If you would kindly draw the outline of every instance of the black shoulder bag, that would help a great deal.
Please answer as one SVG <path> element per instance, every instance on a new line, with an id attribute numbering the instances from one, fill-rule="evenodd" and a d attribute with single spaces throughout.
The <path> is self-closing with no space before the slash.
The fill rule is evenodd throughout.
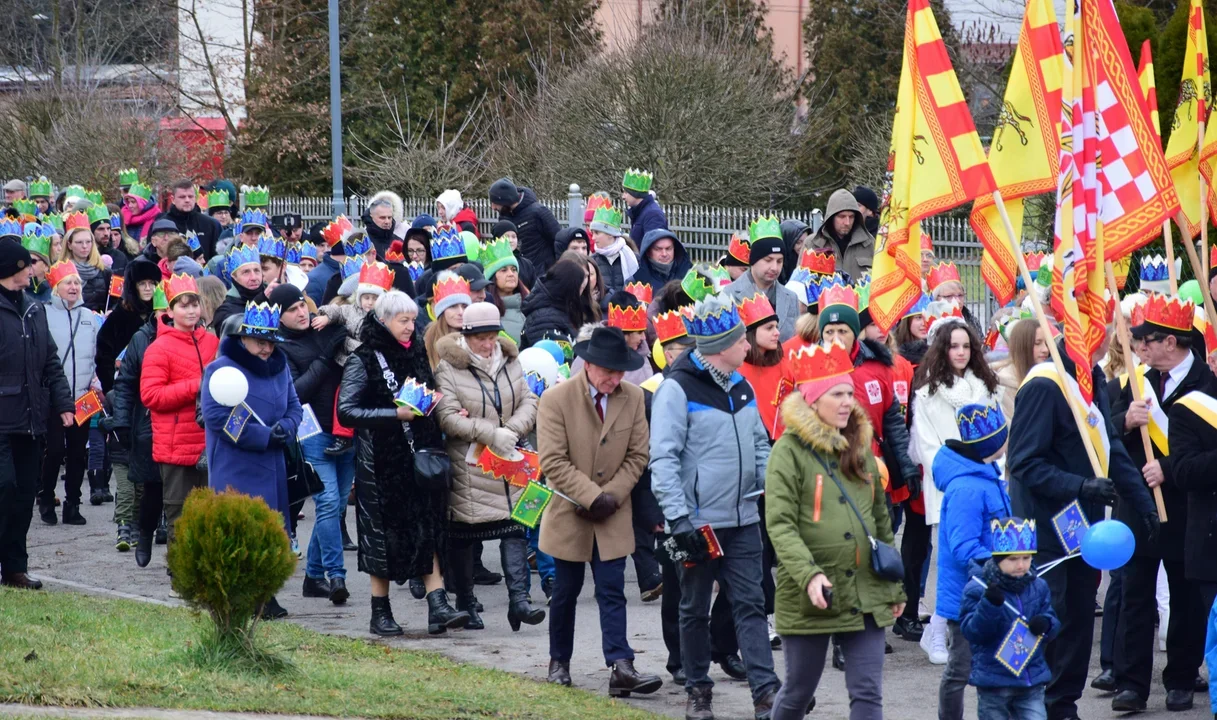
<path id="1" fill-rule="evenodd" d="M 409 423 L 402 421 L 402 425 L 413 459 L 415 481 L 421 489 L 427 492 L 448 492 L 451 487 L 451 462 L 446 450 L 433 448 L 416 448 L 413 441 L 413 433 Z M 381 352 L 376 350 L 376 356 L 381 368 L 383 377 L 391 393 L 395 395 L 400 385 Z"/>
<path id="2" fill-rule="evenodd" d="M 904 582 L 904 567 L 901 555 L 893 546 L 877 540 L 870 532 L 863 516 L 835 473 L 830 470 L 831 466 L 822 459 L 816 451 L 812 450 L 813 454 L 827 472 L 860 521 L 865 531 L 872 550 L 871 561 L 872 570 L 881 578 L 893 582 Z"/>

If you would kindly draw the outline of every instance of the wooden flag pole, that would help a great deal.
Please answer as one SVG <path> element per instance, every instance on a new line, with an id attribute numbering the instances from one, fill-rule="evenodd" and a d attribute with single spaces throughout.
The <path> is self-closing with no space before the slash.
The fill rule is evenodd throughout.
<path id="1" fill-rule="evenodd" d="M 1029 289 L 1028 296 L 1032 301 L 1034 311 L 1057 373 L 1060 375 L 1063 384 L 1068 387 L 1066 382 L 1067 374 L 1052 334 L 1051 327 L 1037 294 L 1022 252 L 1018 238 L 1009 219 L 1000 191 L 994 190 L 993 199 L 1007 233 L 1012 251 L 1025 286 Z M 1078 432 L 1084 446 L 1095 477 L 1105 477 L 1096 451 L 1089 435 L 1087 422 L 1080 409 L 1073 399 L 1067 396 L 1066 401 L 1074 418 Z M 1052 269 L 1041 267 L 1040 272 Z"/>
<path id="2" fill-rule="evenodd" d="M 1185 241 L 1183 245 L 1188 255 L 1192 268 L 1203 268 L 1195 250 L 1193 242 L 1187 231 L 1186 219 L 1181 209 L 1176 218 L 1176 223 L 1180 228 Z M 1212 326 L 1217 329 L 1217 309 L 1213 308 L 1214 303 L 1209 295 L 1206 271 L 1203 278 L 1196 278 L 1202 289 L 1202 297 L 1209 298 L 1203 305 L 1207 319 Z"/>
<path id="3" fill-rule="evenodd" d="M 1175 255 L 1173 245 L 1173 239 L 1169 219 L 1163 221 L 1162 229 L 1165 248 L 1165 253 L 1169 276 L 1169 284 L 1171 295 L 1178 296 L 1178 279 L 1175 267 Z M 1113 289 L 1113 297 L 1118 297 Z"/>
<path id="4" fill-rule="evenodd" d="M 1208 269 L 1209 252 L 1207 227 L 1208 223 L 1207 212 L 1207 184 L 1203 173 L 1198 173 L 1200 186 L 1200 220 L 1201 248 L 1200 266 L 1193 264 L 1193 272 L 1198 267 L 1202 268 L 1202 274 L 1195 278 L 1202 289 L 1202 298 L 1206 298 L 1205 307 L 1212 306 L 1212 299 L 1208 287 Z M 1205 117 L 1199 117 L 1198 132 L 1197 157 L 1199 158 L 1203 150 L 1206 121 Z"/>
<path id="5" fill-rule="evenodd" d="M 1118 306 L 1114 314 L 1117 334 L 1120 343 L 1126 360 L 1133 357 L 1128 329 L 1122 312 Z M 1113 265 L 1110 260 L 1105 260 L 1106 283 L 1113 298 L 1119 298 Z M 1141 384 L 1136 376 L 1135 367 L 1129 367 L 1128 371 L 1130 384 L 1134 401 L 1138 402 L 1142 401 L 1142 391 Z M 1148 426 L 1142 425 L 1139 429 L 1145 455 L 1148 461 L 1154 458 L 1153 446 L 1150 438 Z M 1167 514 L 1160 487 L 1154 487 L 1152 490 L 1160 522 L 1167 523 Z"/>

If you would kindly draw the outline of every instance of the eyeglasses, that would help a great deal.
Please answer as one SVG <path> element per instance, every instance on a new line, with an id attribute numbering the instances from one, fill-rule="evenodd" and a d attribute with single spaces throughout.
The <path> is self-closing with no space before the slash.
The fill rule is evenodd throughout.
<path id="1" fill-rule="evenodd" d="M 412 258 L 419 258 L 421 259 L 426 257 L 426 248 L 419 248 L 417 249 L 410 249 L 407 251 L 407 255 Z"/>
<path id="2" fill-rule="evenodd" d="M 939 296 L 939 299 L 951 302 L 958 304 L 962 304 L 966 298 L 966 294 L 944 294 Z"/>

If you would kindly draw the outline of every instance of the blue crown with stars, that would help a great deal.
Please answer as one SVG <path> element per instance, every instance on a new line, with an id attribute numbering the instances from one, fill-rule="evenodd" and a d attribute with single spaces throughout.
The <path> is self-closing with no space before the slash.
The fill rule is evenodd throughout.
<path id="1" fill-rule="evenodd" d="M 304 258 L 312 259 L 316 264 L 319 260 L 319 252 L 317 246 L 311 242 L 306 242 L 301 244 L 299 249 L 300 257 L 296 262 L 299 263 Z"/>
<path id="2" fill-rule="evenodd" d="M 733 298 L 726 294 L 710 295 L 695 304 L 692 315 L 682 315 L 682 320 L 689 336 L 694 338 L 713 339 L 729 333 L 742 323 L 736 304 Z"/>
<path id="3" fill-rule="evenodd" d="M 270 257 L 283 260 L 286 254 L 286 244 L 283 239 L 274 237 L 270 235 L 263 235 L 258 242 L 258 253 L 260 257 Z"/>
<path id="4" fill-rule="evenodd" d="M 369 238 L 364 233 L 344 240 L 346 254 L 348 257 L 355 256 L 361 256 L 368 252 L 373 247 Z"/>
<path id="5" fill-rule="evenodd" d="M 903 314 L 902 319 L 909 317 L 923 314 L 924 312 L 931 302 L 931 298 L 927 294 L 923 293 L 919 299 Z"/>
<path id="6" fill-rule="evenodd" d="M 396 405 L 408 407 L 418 415 L 423 416 L 429 415 L 442 397 L 442 394 L 430 389 L 411 378 L 407 378 L 395 396 L 394 401 Z"/>
<path id="7" fill-rule="evenodd" d="M 55 228 L 49 223 L 29 222 L 24 225 L 23 234 L 24 238 L 47 239 L 51 239 L 56 232 Z"/>
<path id="8" fill-rule="evenodd" d="M 414 261 L 408 264 L 406 267 L 412 282 L 417 282 L 421 276 L 425 273 L 426 269 L 425 265 L 421 262 Z"/>
<path id="9" fill-rule="evenodd" d="M 547 387 L 544 379 L 538 373 L 530 371 L 525 374 L 526 381 L 530 390 L 535 396 L 540 397 Z"/>
<path id="10" fill-rule="evenodd" d="M 230 250 L 227 256 L 225 265 L 226 271 L 230 277 L 234 276 L 238 269 L 248 264 L 261 265 L 260 257 L 257 250 L 241 243 L 237 243 Z"/>
<path id="11" fill-rule="evenodd" d="M 121 221 L 121 216 L 118 214 L 112 214 L 110 217 L 110 225 L 111 229 L 121 229 L 122 224 Z"/>
<path id="12" fill-rule="evenodd" d="M 1142 283 L 1149 282 L 1165 282 L 1169 281 L 1169 265 L 1163 257 L 1158 255 L 1155 255 L 1142 258 L 1140 270 L 1140 279 Z"/>
<path id="13" fill-rule="evenodd" d="M 277 342 L 281 340 L 278 333 L 281 313 L 279 305 L 270 305 L 264 302 L 260 303 L 248 302 L 246 306 L 239 334 L 243 336 L 272 340 Z"/>
<path id="14" fill-rule="evenodd" d="M 827 288 L 835 284 L 840 285 L 847 284 L 843 276 L 840 272 L 829 275 L 812 274 L 805 286 L 806 304 L 809 306 L 818 305 L 820 294 Z"/>
<path id="15" fill-rule="evenodd" d="M 289 264 L 298 265 L 300 262 L 302 254 L 302 248 L 300 243 L 292 243 L 287 245 L 286 244 L 284 259 Z"/>
<path id="16" fill-rule="evenodd" d="M 1017 516 L 991 520 L 992 546 L 991 555 L 1010 555 L 1033 554 L 1037 553 L 1037 542 L 1036 523 L 1034 519 L 1024 519 Z"/>
<path id="17" fill-rule="evenodd" d="M 364 259 L 362 255 L 347 257 L 340 268 L 341 272 L 341 276 L 344 280 L 353 275 L 358 275 L 364 264 Z"/>
<path id="18" fill-rule="evenodd" d="M 185 241 L 192 252 L 197 252 L 201 250 L 201 245 L 197 235 L 194 231 L 188 231 L 185 236 Z"/>
<path id="19" fill-rule="evenodd" d="M 268 225 L 268 219 L 266 213 L 259 209 L 246 209 L 234 225 L 233 231 L 234 236 L 238 236 L 246 230 L 255 227 L 265 230 Z"/>
<path id="20" fill-rule="evenodd" d="M 996 405 L 970 404 L 962 406 L 955 414 L 961 442 L 973 449 L 982 458 L 990 457 L 998 453 L 1008 438 L 1008 425 L 1001 408 Z"/>
<path id="21" fill-rule="evenodd" d="M 458 231 L 452 227 L 445 227 L 437 230 L 430 243 L 432 262 L 439 261 L 466 256 L 465 244 Z"/>
<path id="22" fill-rule="evenodd" d="M 8 237 L 21 238 L 23 233 L 23 224 L 16 219 L 6 219 L 0 220 L 0 237 Z"/>

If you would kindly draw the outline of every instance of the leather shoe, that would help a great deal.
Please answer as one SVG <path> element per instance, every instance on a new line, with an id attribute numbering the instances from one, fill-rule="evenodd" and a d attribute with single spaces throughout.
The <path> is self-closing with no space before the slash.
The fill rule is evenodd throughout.
<path id="1" fill-rule="evenodd" d="M 547 683 L 558 684 L 569 688 L 572 684 L 569 669 L 569 662 L 565 662 L 553 659 L 550 660 Z"/>
<path id="2" fill-rule="evenodd" d="M 1115 692 L 1117 687 L 1113 672 L 1110 670 L 1103 670 L 1090 684 L 1090 688 L 1105 692 Z"/>
<path id="3" fill-rule="evenodd" d="M 48 525 L 56 525 L 58 522 L 58 516 L 53 506 L 39 505 L 39 512 L 42 522 Z"/>
<path id="4" fill-rule="evenodd" d="M 1194 692 L 1191 690 L 1168 690 L 1166 696 L 1166 709 L 1169 711 L 1182 711 L 1192 709 Z"/>
<path id="5" fill-rule="evenodd" d="M 610 676 L 608 692 L 610 697 L 629 697 L 631 693 L 650 694 L 662 687 L 662 680 L 657 675 L 643 674 L 638 673 L 630 659 L 622 659 L 615 662 Z"/>
<path id="6" fill-rule="evenodd" d="M 1112 708 L 1113 712 L 1141 712 L 1146 710 L 1147 704 L 1146 699 L 1141 697 L 1138 693 L 1132 690 L 1122 690 L 1112 700 Z"/>
<path id="7" fill-rule="evenodd" d="M 1202 677 L 1198 676 L 1195 682 L 1194 688 L 1195 692 L 1207 692 L 1209 689 L 1209 684 L 1207 680 Z"/>
<path id="8" fill-rule="evenodd" d="M 687 677 L 682 667 L 671 671 L 672 678 L 672 682 L 676 685 L 683 687 L 686 683 Z"/>
<path id="9" fill-rule="evenodd" d="M 747 677 L 746 667 L 738 655 L 733 654 L 720 660 L 719 664 L 724 673 L 729 677 L 736 680 L 745 680 Z"/>
<path id="10" fill-rule="evenodd" d="M 314 578 L 306 576 L 303 582 L 302 596 L 308 598 L 326 598 L 330 597 L 331 591 L 331 585 L 324 577 L 320 578 Z"/>
<path id="11" fill-rule="evenodd" d="M 1 583 L 5 586 L 21 589 L 34 590 L 40 590 L 43 586 L 42 581 L 32 578 L 28 574 L 21 572 L 4 575 Z"/>
<path id="12" fill-rule="evenodd" d="M 345 578 L 336 577 L 329 580 L 330 589 L 329 598 L 330 602 L 335 605 L 339 605 L 344 604 L 350 595 L 345 583 Z"/>

